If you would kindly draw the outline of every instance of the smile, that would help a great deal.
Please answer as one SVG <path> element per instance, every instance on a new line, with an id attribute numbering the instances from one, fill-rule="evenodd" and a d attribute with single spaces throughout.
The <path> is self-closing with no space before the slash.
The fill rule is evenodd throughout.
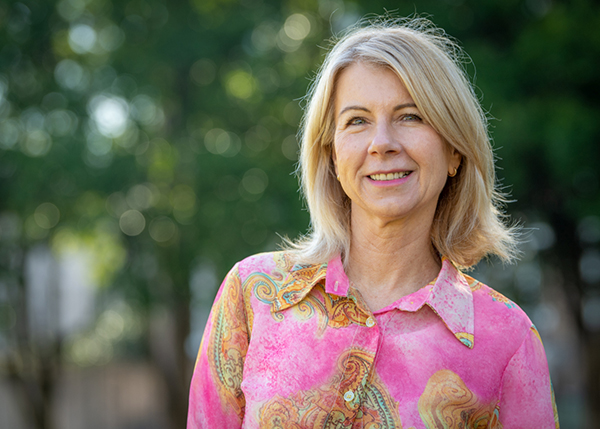
<path id="1" fill-rule="evenodd" d="M 369 176 L 372 180 L 379 181 L 387 181 L 399 179 L 407 176 L 412 172 L 410 171 L 402 171 L 404 172 L 399 172 L 383 174 L 374 174 Z"/>

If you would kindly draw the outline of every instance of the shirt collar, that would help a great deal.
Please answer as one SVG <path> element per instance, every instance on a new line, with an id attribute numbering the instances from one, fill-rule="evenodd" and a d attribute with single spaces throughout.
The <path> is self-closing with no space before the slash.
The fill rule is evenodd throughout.
<path id="1" fill-rule="evenodd" d="M 470 286 L 465 277 L 452 263 L 449 259 L 443 257 L 442 267 L 423 304 L 427 304 L 442 320 L 446 326 L 455 336 L 460 342 L 471 349 L 474 345 L 474 316 L 473 297 Z"/>
<path id="2" fill-rule="evenodd" d="M 442 261 L 442 267 L 436 279 L 431 283 L 412 294 L 404 297 L 385 309 L 396 308 L 402 311 L 416 312 L 425 305 L 429 306 L 461 343 L 470 348 L 474 347 L 474 317 L 473 298 L 470 285 L 464 275 L 454 266 L 450 260 L 444 257 Z M 298 264 L 294 265 L 278 290 L 273 302 L 273 311 L 281 311 L 298 303 L 309 293 L 316 284 L 325 281 L 325 291 L 330 294 L 341 296 L 348 296 L 350 285 L 349 280 L 344 271 L 341 256 L 337 255 L 325 264 L 304 265 Z"/>
<path id="3" fill-rule="evenodd" d="M 273 311 L 282 311 L 300 302 L 312 289 L 318 283 L 325 279 L 328 263 L 319 265 L 317 264 L 306 265 L 302 264 L 295 264 L 276 291 L 276 294 L 273 300 Z"/>

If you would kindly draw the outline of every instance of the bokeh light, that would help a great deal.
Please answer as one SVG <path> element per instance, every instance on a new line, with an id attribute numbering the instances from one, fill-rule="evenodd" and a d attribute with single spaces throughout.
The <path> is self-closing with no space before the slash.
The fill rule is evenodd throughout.
<path id="1" fill-rule="evenodd" d="M 73 91 L 82 92 L 87 89 L 90 79 L 89 72 L 74 60 L 68 59 L 64 59 L 57 64 L 55 68 L 54 74 L 56 81 L 62 88 Z"/>
<path id="2" fill-rule="evenodd" d="M 170 194 L 170 202 L 173 208 L 173 214 L 176 220 L 181 224 L 191 224 L 193 217 L 197 211 L 197 197 L 193 189 L 189 185 L 181 184 L 173 188 Z"/>
<path id="3" fill-rule="evenodd" d="M 23 140 L 21 142 L 21 148 L 24 153 L 29 156 L 34 157 L 40 157 L 46 155 L 50 151 L 52 144 L 52 139 L 45 131 L 38 129 L 26 133 Z"/>
<path id="4" fill-rule="evenodd" d="M 245 172 L 241 182 L 242 194 L 246 193 L 250 195 L 254 201 L 254 197 L 258 197 L 264 192 L 267 187 L 268 183 L 268 177 L 265 171 L 259 168 L 252 168 Z"/>
<path id="5" fill-rule="evenodd" d="M 159 243 L 163 243 L 167 242 L 175 237 L 177 232 L 177 227 L 175 223 L 169 218 L 165 216 L 161 216 L 152 220 L 149 226 L 149 234 L 155 241 Z"/>
<path id="6" fill-rule="evenodd" d="M 244 70 L 239 69 L 231 72 L 225 77 L 226 89 L 229 94 L 237 98 L 245 100 L 249 99 L 256 92 L 257 86 L 255 78 L 248 72 Z"/>
<path id="7" fill-rule="evenodd" d="M 136 210 L 128 210 L 121 215 L 119 221 L 119 225 L 123 233 L 129 236 L 137 236 L 144 230 L 146 223 L 145 219 L 142 213 Z"/>
<path id="8" fill-rule="evenodd" d="M 100 30 L 98 36 L 98 42 L 103 49 L 108 52 L 117 50 L 121 46 L 125 40 L 125 36 L 123 31 L 119 27 L 113 23 L 109 23 Z"/>
<path id="9" fill-rule="evenodd" d="M 211 153 L 217 155 L 221 155 L 225 157 L 232 157 L 236 155 L 241 148 L 241 142 L 239 138 L 235 133 L 226 131 L 219 128 L 215 128 L 208 131 L 205 135 L 204 140 L 206 149 Z"/>
<path id="10" fill-rule="evenodd" d="M 160 191 L 156 186 L 150 183 L 145 183 L 143 184 L 135 185 L 128 190 L 126 198 L 128 206 L 136 210 L 142 211 L 154 206 L 157 202 L 160 196 Z"/>
<path id="11" fill-rule="evenodd" d="M 579 236 L 579 240 L 583 243 L 588 244 L 594 244 L 600 242 L 600 216 L 586 216 L 580 221 L 578 225 L 577 230 Z"/>
<path id="12" fill-rule="evenodd" d="M 298 158 L 299 146 L 297 140 L 296 135 L 293 134 L 288 136 L 282 141 L 281 150 L 284 156 L 288 159 L 295 162 Z"/>
<path id="13" fill-rule="evenodd" d="M 60 212 L 58 208 L 52 203 L 47 202 L 39 205 L 36 209 L 34 215 L 34 219 L 37 224 L 42 228 L 46 229 L 50 229 L 56 226 L 60 219 Z"/>
<path id="14" fill-rule="evenodd" d="M 583 318 L 584 322 L 589 329 L 594 332 L 600 331 L 600 296 L 595 296 L 587 299 L 583 302 L 582 311 Z"/>
<path id="15" fill-rule="evenodd" d="M 86 24 L 79 23 L 72 26 L 69 31 L 69 45 L 74 52 L 78 54 L 83 54 L 92 51 L 97 40 L 97 34 L 93 27 Z"/>
<path id="16" fill-rule="evenodd" d="M 18 120 L 10 118 L 0 121 L 0 147 L 6 149 L 10 149 L 14 147 L 19 141 L 21 136 L 22 130 L 21 124 Z"/>
<path id="17" fill-rule="evenodd" d="M 580 259 L 579 264 L 579 268 L 580 274 L 583 280 L 591 284 L 600 283 L 600 252 L 596 249 L 586 249 L 583 253 Z"/>
<path id="18" fill-rule="evenodd" d="M 115 96 L 102 94 L 94 97 L 89 102 L 88 107 L 91 118 L 100 133 L 106 137 L 115 138 L 121 136 L 126 130 L 128 126 L 129 105 L 123 98 Z"/>
<path id="19" fill-rule="evenodd" d="M 308 18 L 304 15 L 299 13 L 295 13 L 287 18 L 284 25 L 284 32 L 289 38 L 293 40 L 300 41 L 304 39 L 309 35 L 311 28 L 311 24 Z"/>
<path id="20" fill-rule="evenodd" d="M 76 114 L 70 110 L 60 109 L 56 109 L 49 112 L 46 116 L 45 125 L 46 129 L 52 136 L 59 137 L 64 137 L 73 134 L 77 128 L 78 124 L 78 118 Z"/>

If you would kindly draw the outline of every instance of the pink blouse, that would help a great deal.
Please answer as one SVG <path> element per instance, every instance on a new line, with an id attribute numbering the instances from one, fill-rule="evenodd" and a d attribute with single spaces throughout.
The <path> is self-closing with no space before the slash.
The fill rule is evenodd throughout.
<path id="1" fill-rule="evenodd" d="M 446 258 L 437 279 L 417 291 L 374 313 L 367 308 L 358 291 L 351 287 L 339 257 L 321 265 L 294 265 L 286 252 L 276 252 L 256 255 L 239 262 L 226 277 L 217 295 L 201 344 L 190 388 L 188 428 L 487 428 L 559 428 L 545 354 L 539 334 L 527 316 L 517 305 L 489 287 L 461 273 Z"/>

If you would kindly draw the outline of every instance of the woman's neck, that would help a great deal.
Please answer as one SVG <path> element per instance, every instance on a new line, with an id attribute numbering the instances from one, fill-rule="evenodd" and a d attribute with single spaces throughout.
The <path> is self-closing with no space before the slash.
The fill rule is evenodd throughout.
<path id="1" fill-rule="evenodd" d="M 399 222 L 385 224 L 373 222 L 353 222 L 350 251 L 346 271 L 351 282 L 359 291 L 372 311 L 381 309 L 401 298 L 418 290 L 436 277 L 441 267 L 441 262 L 431 243 L 430 232 L 431 224 L 427 222 L 409 225 Z"/>

